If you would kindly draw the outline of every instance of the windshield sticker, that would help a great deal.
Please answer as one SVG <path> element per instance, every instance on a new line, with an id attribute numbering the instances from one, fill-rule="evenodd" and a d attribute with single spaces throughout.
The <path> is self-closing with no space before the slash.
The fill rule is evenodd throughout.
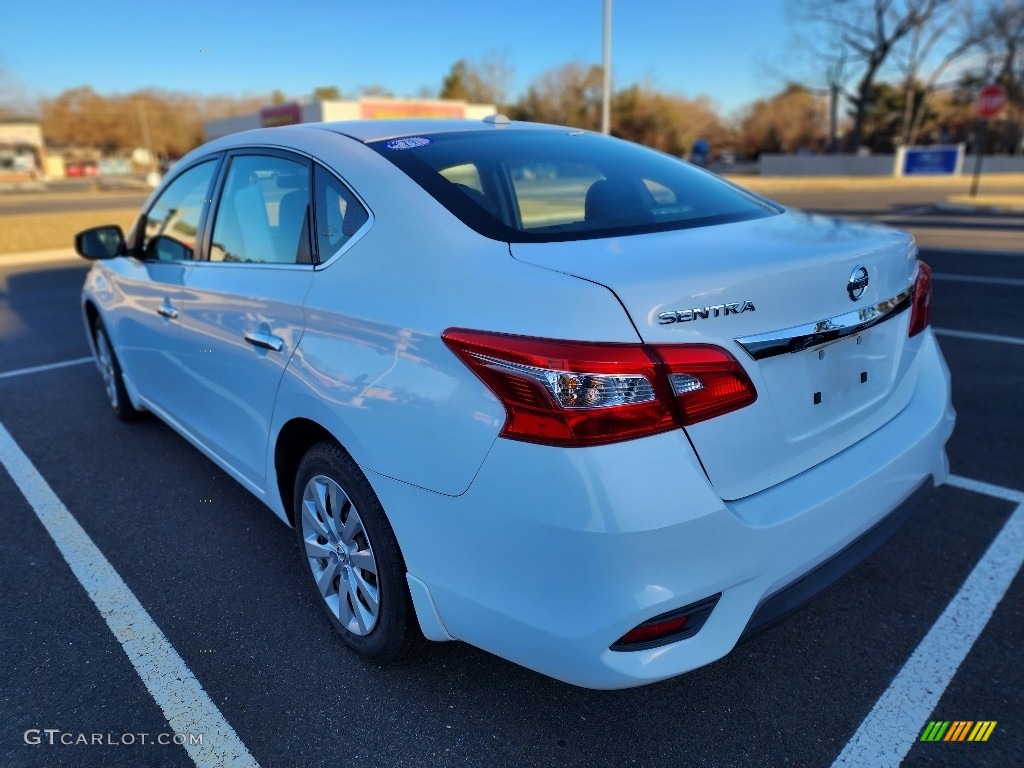
<path id="1" fill-rule="evenodd" d="M 385 145 L 387 149 L 396 150 L 404 150 L 422 147 L 430 144 L 431 140 L 424 137 L 407 137 L 405 138 L 395 139 L 388 141 Z"/>

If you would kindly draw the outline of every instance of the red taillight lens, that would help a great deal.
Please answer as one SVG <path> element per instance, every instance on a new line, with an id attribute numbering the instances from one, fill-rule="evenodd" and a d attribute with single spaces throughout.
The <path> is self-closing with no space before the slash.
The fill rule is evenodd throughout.
<path id="1" fill-rule="evenodd" d="M 720 348 L 706 345 L 660 345 L 654 348 L 666 364 L 670 382 L 680 414 L 681 426 L 688 426 L 749 405 L 756 400 L 756 391 L 747 374 L 732 355 Z"/>
<path id="2" fill-rule="evenodd" d="M 932 270 L 926 262 L 920 261 L 913 294 L 912 308 L 909 329 L 909 336 L 912 337 L 923 331 L 931 323 L 932 285 Z"/>
<path id="3" fill-rule="evenodd" d="M 752 385 L 735 359 L 722 349 L 703 345 L 650 347 L 646 345 L 562 341 L 450 328 L 441 336 L 447 345 L 475 372 L 502 402 L 508 415 L 501 434 L 509 438 L 560 446 L 598 445 L 655 434 L 716 416 L 752 402 L 757 397 Z"/>

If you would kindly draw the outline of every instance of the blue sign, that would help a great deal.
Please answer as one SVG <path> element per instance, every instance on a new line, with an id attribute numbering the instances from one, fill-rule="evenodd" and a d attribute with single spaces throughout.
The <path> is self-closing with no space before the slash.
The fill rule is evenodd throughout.
<path id="1" fill-rule="evenodd" d="M 898 171 L 899 175 L 907 176 L 916 175 L 958 175 L 962 168 L 964 145 L 954 145 L 923 147 L 908 147 L 900 151 L 900 163 Z"/>
<path id="2" fill-rule="evenodd" d="M 710 148 L 708 140 L 701 138 L 697 138 L 693 143 L 689 159 L 691 163 L 698 165 L 703 167 L 707 165 L 709 158 Z"/>

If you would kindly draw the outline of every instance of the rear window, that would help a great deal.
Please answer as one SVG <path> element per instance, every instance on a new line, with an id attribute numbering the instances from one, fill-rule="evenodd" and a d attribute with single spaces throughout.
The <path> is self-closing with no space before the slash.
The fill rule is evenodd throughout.
<path id="1" fill-rule="evenodd" d="M 719 178 L 668 155 L 638 145 L 588 132 L 515 129 L 444 133 L 373 142 L 368 145 L 392 162 L 470 227 L 491 238 L 513 242 L 539 242 L 606 237 L 702 226 L 759 218 L 779 213 L 779 209 Z"/>

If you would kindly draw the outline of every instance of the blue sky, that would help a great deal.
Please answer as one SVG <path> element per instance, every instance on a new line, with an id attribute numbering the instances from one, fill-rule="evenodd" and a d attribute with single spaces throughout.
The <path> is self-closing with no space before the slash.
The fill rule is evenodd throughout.
<path id="1" fill-rule="evenodd" d="M 160 3 L 93 0 L 61 4 L 59 14 L 51 14 L 36 3 L 12 2 L 5 9 L 0 65 L 26 98 L 51 97 L 71 86 L 89 85 L 106 95 L 148 87 L 208 94 L 261 94 L 276 89 L 298 97 L 321 85 L 337 85 L 345 94 L 377 82 L 401 96 L 415 96 L 423 86 L 436 90 L 456 58 L 478 59 L 491 51 L 503 51 L 515 72 L 514 96 L 538 74 L 572 60 L 601 63 L 603 0 L 517 0 L 513 2 L 478 0 L 352 2 L 348 0 L 182 0 Z M 613 70 L 616 87 L 647 80 L 661 89 L 691 97 L 707 95 L 727 114 L 755 99 L 779 90 L 784 83 L 778 73 L 793 65 L 786 52 L 793 42 L 783 0 L 736 0 L 716 3 L 703 0 L 614 0 Z"/>

